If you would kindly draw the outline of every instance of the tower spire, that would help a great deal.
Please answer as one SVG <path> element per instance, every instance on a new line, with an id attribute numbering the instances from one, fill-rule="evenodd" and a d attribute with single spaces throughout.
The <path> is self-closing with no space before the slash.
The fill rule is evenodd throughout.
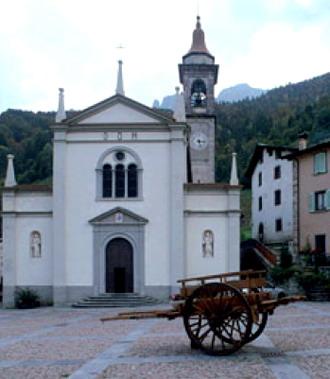
<path id="1" fill-rule="evenodd" d="M 66 119 L 66 114 L 64 104 L 64 90 L 63 88 L 59 88 L 59 99 L 58 108 L 55 119 L 56 122 L 60 122 Z"/>
<path id="2" fill-rule="evenodd" d="M 193 32 L 193 38 L 192 45 L 188 53 L 195 53 L 193 52 L 201 53 L 205 53 L 210 54 L 206 46 L 205 41 L 205 37 L 204 32 L 201 27 L 200 18 L 199 14 L 197 17 L 196 27 L 194 31 Z"/>
<path id="3" fill-rule="evenodd" d="M 13 187 L 17 185 L 17 184 L 15 176 L 14 164 L 13 166 L 14 155 L 10 154 L 8 154 L 7 157 L 7 168 L 5 180 L 5 187 Z"/>
<path id="4" fill-rule="evenodd" d="M 122 95 L 123 96 L 125 95 L 124 90 L 123 82 L 122 65 L 123 64 L 122 60 L 119 60 L 118 63 L 118 70 L 117 81 L 116 94 Z"/>

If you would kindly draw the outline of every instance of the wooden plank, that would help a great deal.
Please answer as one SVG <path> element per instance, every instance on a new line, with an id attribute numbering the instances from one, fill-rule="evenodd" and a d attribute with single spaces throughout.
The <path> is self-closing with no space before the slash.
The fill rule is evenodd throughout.
<path id="1" fill-rule="evenodd" d="M 109 321 L 120 320 L 137 319 L 158 318 L 167 318 L 171 319 L 182 316 L 181 315 L 181 313 L 177 311 L 172 309 L 167 309 L 169 310 L 156 310 L 152 311 L 134 312 L 136 311 L 129 312 L 125 312 L 112 316 L 104 317 L 100 319 L 102 322 Z"/>
<path id="2" fill-rule="evenodd" d="M 225 283 L 230 285 L 238 289 L 242 289 L 247 288 L 247 289 L 260 288 L 265 286 L 266 284 L 266 279 L 262 277 L 258 277 L 260 278 L 251 278 L 243 280 L 226 281 Z"/>
<path id="3" fill-rule="evenodd" d="M 263 276 L 258 278 L 253 278 L 242 280 L 231 280 L 223 282 L 224 283 L 232 286 L 238 289 L 242 289 L 246 288 L 247 289 L 260 288 L 265 286 L 266 284 L 266 280 Z M 189 286 L 184 286 L 181 290 L 180 292 L 181 296 L 185 298 L 191 295 L 200 285 L 193 285 Z"/>
<path id="4" fill-rule="evenodd" d="M 213 279 L 224 279 L 230 277 L 258 277 L 267 275 L 265 270 L 256 271 L 250 270 L 246 270 L 248 271 L 233 272 L 218 274 L 211 275 L 207 276 L 194 277 L 177 280 L 178 283 L 186 284 L 184 283 L 194 281 L 199 281 L 199 282 L 208 280 Z"/>

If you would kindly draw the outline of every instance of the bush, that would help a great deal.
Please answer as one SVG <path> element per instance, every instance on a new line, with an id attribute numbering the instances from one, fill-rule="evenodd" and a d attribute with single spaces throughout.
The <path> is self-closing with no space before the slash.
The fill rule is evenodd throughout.
<path id="1" fill-rule="evenodd" d="M 330 278 L 328 278 L 325 274 L 317 272 L 305 272 L 297 276 L 297 281 L 300 286 L 306 290 L 312 289 L 314 287 L 319 286 L 330 289 Z"/>
<path id="2" fill-rule="evenodd" d="M 28 309 L 35 308 L 40 306 L 40 300 L 39 296 L 36 291 L 33 290 L 28 288 L 20 288 L 16 290 L 15 295 L 15 304 L 16 308 L 23 309 Z"/>
<path id="3" fill-rule="evenodd" d="M 288 251 L 283 249 L 281 252 L 280 259 L 280 266 L 283 268 L 290 268 L 292 266 L 293 260 L 292 256 Z"/>
<path id="4" fill-rule="evenodd" d="M 270 270 L 270 274 L 271 278 L 275 285 L 280 285 L 286 282 L 294 276 L 298 270 L 297 267 L 293 266 L 287 267 L 289 268 L 284 268 L 280 266 L 276 266 Z"/>

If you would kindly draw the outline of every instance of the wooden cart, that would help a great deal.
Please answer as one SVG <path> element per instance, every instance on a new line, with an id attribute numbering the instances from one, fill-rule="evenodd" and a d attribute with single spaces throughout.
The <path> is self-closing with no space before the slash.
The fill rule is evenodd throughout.
<path id="1" fill-rule="evenodd" d="M 120 313 L 116 316 L 102 318 L 102 321 L 130 319 L 153 318 L 166 318 L 171 320 L 182 316 L 187 335 L 190 339 L 192 348 L 202 350 L 209 355 L 228 355 L 238 350 L 245 344 L 257 338 L 265 328 L 268 317 L 277 306 L 304 299 L 304 296 L 294 296 L 278 298 L 273 298 L 271 291 L 265 290 L 266 281 L 265 277 L 266 271 L 244 271 L 184 279 L 178 281 L 181 285 L 181 293 L 173 297 L 171 309 L 140 312 L 134 312 Z"/>

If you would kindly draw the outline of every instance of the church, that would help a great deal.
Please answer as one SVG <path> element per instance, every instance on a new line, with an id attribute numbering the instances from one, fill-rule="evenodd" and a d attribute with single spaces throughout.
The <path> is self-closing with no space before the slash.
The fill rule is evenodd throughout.
<path id="1" fill-rule="evenodd" d="M 178 290 L 177 279 L 239 270 L 240 214 L 240 188 L 237 176 L 236 157 L 233 152 L 230 183 L 215 183 L 215 108 L 214 89 L 218 76 L 218 66 L 207 48 L 198 16 L 191 48 L 183 57 L 179 69 L 179 78 L 184 90 L 181 94 L 177 88 L 174 113 L 148 107 L 127 97 L 124 92 L 122 62 L 119 60 L 116 94 L 70 117 L 65 116 L 64 93 L 60 88 L 58 109 L 53 126 L 53 183 L 51 187 L 40 185 L 21 185 L 16 183 L 13 156 L 9 154 L 3 199 L 3 305 L 13 307 L 15 290 L 21 287 L 36 290 L 43 302 L 57 305 L 73 303 L 84 297 L 106 293 L 136 293 L 164 299 Z"/>

